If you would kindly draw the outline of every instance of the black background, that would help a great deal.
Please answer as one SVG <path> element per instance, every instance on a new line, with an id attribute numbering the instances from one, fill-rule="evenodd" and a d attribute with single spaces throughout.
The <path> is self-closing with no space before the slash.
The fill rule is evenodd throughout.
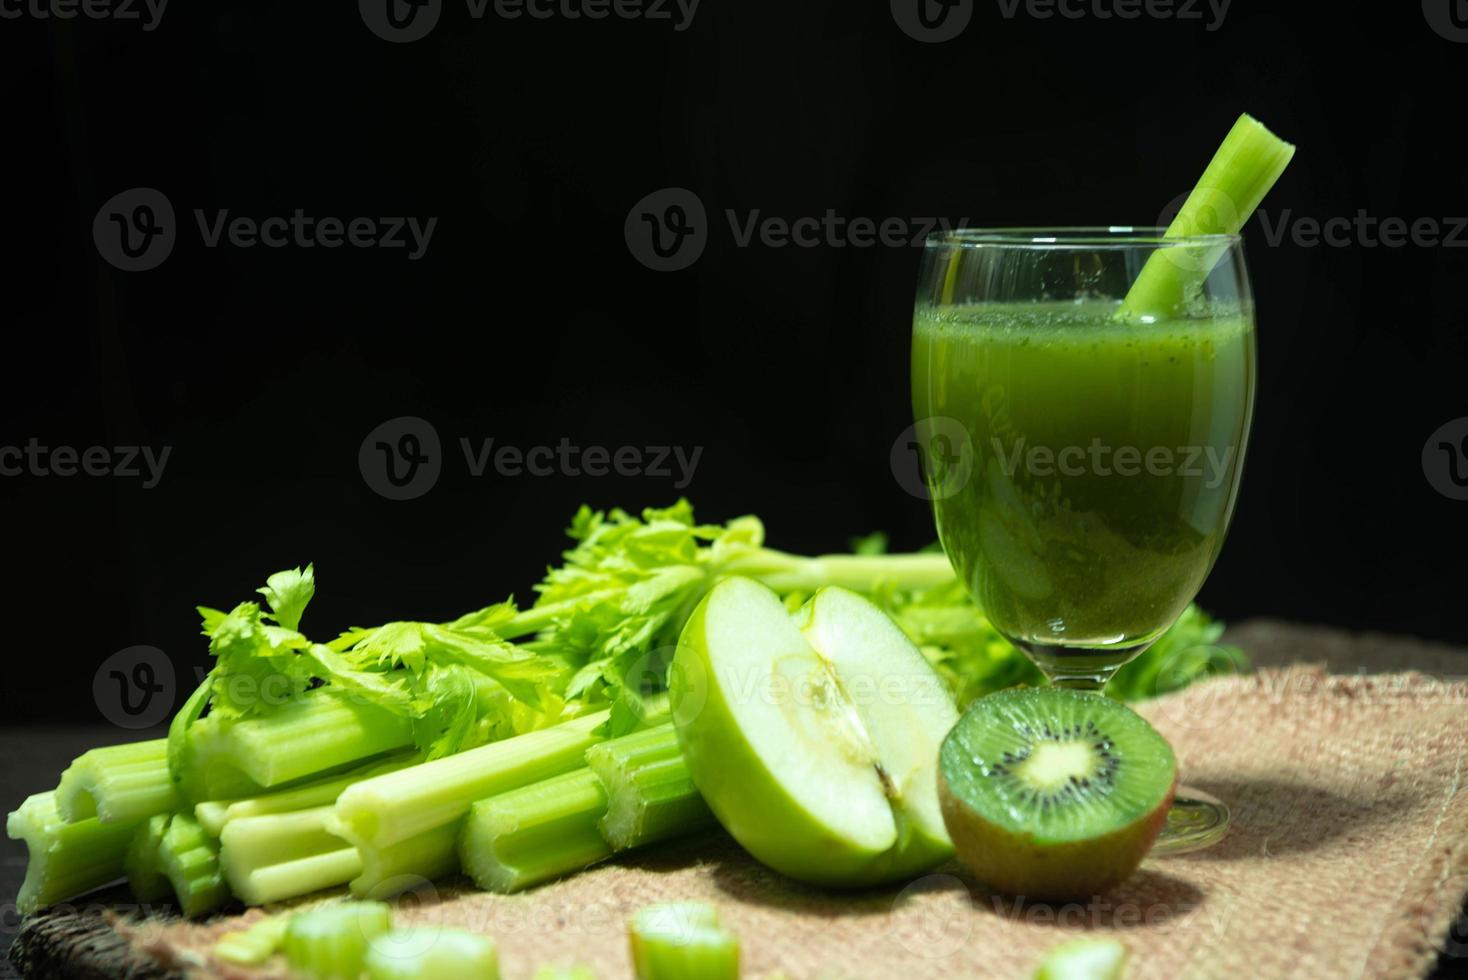
<path id="1" fill-rule="evenodd" d="M 1459 134 L 1466 45 L 1441 37 L 1417 3 L 1379 4 L 1369 15 L 1315 5 L 1235 1 L 1216 31 L 1200 20 L 1005 17 L 995 0 L 973 3 L 971 23 L 957 40 L 927 44 L 905 35 L 884 3 L 704 0 L 686 31 L 665 20 L 472 17 L 453 0 L 428 38 L 400 45 L 374 37 L 350 3 L 176 2 L 151 33 L 134 23 L 23 17 L 0 25 L 20 51 L 0 62 L 7 107 L 6 349 L 0 445 L 173 447 L 161 484 L 145 491 L 135 479 L 25 476 L 0 479 L 6 561 L 4 721 L 97 720 L 91 677 L 107 654 L 140 643 L 164 649 L 184 675 L 207 660 L 192 606 L 241 601 L 273 570 L 314 560 L 320 589 L 305 626 L 313 635 L 394 618 L 442 619 L 528 588 L 563 546 L 562 528 L 579 503 L 636 508 L 688 494 L 705 520 L 759 513 L 775 545 L 800 552 L 841 549 L 852 535 L 887 528 L 898 548 L 920 547 L 933 537 L 927 506 L 898 485 L 887 455 L 910 416 L 906 358 L 918 249 L 738 246 L 725 215 L 941 218 L 984 226 L 1149 223 L 1194 180 L 1239 111 L 1250 111 L 1301 150 L 1265 205 L 1270 216 L 1448 218 L 1468 213 Z M 1465 509 L 1429 486 L 1419 458 L 1429 433 L 1465 411 L 1461 376 L 1468 351 L 1468 250 L 1269 245 L 1257 217 L 1245 231 L 1260 314 L 1261 380 L 1246 481 L 1229 544 L 1199 601 L 1230 621 L 1264 614 L 1463 641 L 1461 558 Z M 402 250 L 204 247 L 192 209 L 249 215 L 438 217 L 426 256 L 410 262 Z M 703 447 L 693 482 L 680 492 L 669 477 L 469 476 L 459 438 L 517 445 Z M 358 471 L 358 448 L 372 427 L 404 414 L 428 418 L 444 441 L 444 475 L 425 497 L 397 503 L 374 494 Z M 100 259 L 90 229 L 104 200 L 134 186 L 159 188 L 178 212 L 178 246 L 158 269 L 123 273 Z M 709 213 L 708 247 L 685 271 L 653 272 L 629 253 L 622 225 L 639 198 L 670 185 L 693 189 Z"/>

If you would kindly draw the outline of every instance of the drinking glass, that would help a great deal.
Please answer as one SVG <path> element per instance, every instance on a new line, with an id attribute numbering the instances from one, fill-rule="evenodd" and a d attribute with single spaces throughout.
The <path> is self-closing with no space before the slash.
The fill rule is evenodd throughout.
<path id="1" fill-rule="evenodd" d="M 1118 669 L 1161 636 L 1194 599 L 1220 551 L 1236 500 L 1252 412 L 1256 370 L 1254 310 L 1240 239 L 1232 234 L 1165 238 L 1161 228 L 963 229 L 934 235 L 925 244 L 914 316 L 912 374 L 917 437 L 940 540 L 955 570 L 996 629 L 1034 661 L 1054 685 L 1100 691 Z M 1227 832 L 1228 808 L 1204 793 L 1180 789 L 1153 853 L 1175 853 L 1210 846 Z M 1150 263 L 1140 298 L 1127 296 Z"/>

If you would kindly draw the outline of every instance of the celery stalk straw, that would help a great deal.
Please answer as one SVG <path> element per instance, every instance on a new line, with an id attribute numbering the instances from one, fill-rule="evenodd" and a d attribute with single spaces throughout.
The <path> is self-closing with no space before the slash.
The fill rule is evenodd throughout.
<path id="1" fill-rule="evenodd" d="M 1203 235 L 1237 234 L 1284 170 L 1295 152 L 1294 146 L 1279 139 L 1254 118 L 1244 113 L 1235 123 L 1163 237 L 1172 239 Z M 1225 243 L 1200 254 L 1163 246 L 1152 254 L 1121 304 L 1122 317 L 1166 317 L 1180 313 L 1189 295 L 1206 277 L 1226 249 Z"/>

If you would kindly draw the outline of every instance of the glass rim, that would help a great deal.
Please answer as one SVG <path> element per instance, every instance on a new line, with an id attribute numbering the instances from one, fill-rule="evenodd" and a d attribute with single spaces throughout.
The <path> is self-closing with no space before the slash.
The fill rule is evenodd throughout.
<path id="1" fill-rule="evenodd" d="M 1154 226 L 1112 225 L 1100 226 L 978 228 L 960 228 L 937 231 L 928 235 L 924 243 L 925 248 L 944 247 L 978 248 L 989 247 L 1036 249 L 1121 249 L 1141 246 L 1157 248 L 1233 246 L 1241 241 L 1240 234 L 1218 233 L 1167 236 L 1165 227 Z"/>

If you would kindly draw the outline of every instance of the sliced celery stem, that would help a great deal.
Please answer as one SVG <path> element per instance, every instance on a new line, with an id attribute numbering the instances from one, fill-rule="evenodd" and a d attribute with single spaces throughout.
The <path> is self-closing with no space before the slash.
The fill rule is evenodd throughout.
<path id="1" fill-rule="evenodd" d="M 244 817 L 227 822 L 221 835 L 220 863 L 231 890 L 246 903 L 256 905 L 285 900 L 346 883 L 361 873 L 361 861 L 356 849 L 324 828 L 333 808 L 329 805 L 294 812 Z"/>
<path id="2" fill-rule="evenodd" d="M 149 818 L 136 830 L 124 858 L 124 868 L 130 889 L 140 902 L 161 902 L 172 897 L 174 888 L 161 869 L 159 862 L 162 840 L 172 815 L 160 814 Z"/>
<path id="3" fill-rule="evenodd" d="M 272 915 L 259 920 L 244 930 L 226 933 L 216 943 L 213 950 L 214 956 L 224 961 L 240 965 L 257 966 L 266 962 L 281 946 L 290 917 L 286 915 Z"/>
<path id="4" fill-rule="evenodd" d="M 196 917 L 228 903 L 230 896 L 219 864 L 219 844 L 204 831 L 191 814 L 176 814 L 170 819 L 159 846 L 158 866 L 171 883 L 182 912 L 186 917 Z"/>
<path id="5" fill-rule="evenodd" d="M 629 944 L 636 976 L 641 980 L 737 980 L 739 973 L 739 948 L 736 939 L 719 927 L 716 909 L 706 903 L 682 902 L 648 906 L 639 911 L 629 925 Z"/>
<path id="6" fill-rule="evenodd" d="M 297 913 L 288 921 L 283 941 L 286 956 L 293 973 L 311 978 L 355 980 L 362 972 L 367 952 L 374 938 L 391 929 L 391 909 L 383 902 L 349 902 L 324 906 Z"/>
<path id="7" fill-rule="evenodd" d="M 608 799 L 607 809 L 598 826 L 602 836 L 615 852 L 710 827 L 715 820 L 694 783 L 681 753 L 674 724 L 668 723 L 605 742 L 586 751 L 586 762 L 606 788 Z"/>
<path id="8" fill-rule="evenodd" d="M 587 748 L 603 740 L 596 730 L 609 718 L 609 712 L 602 711 L 555 726 L 523 734 L 451 756 L 359 782 L 345 790 L 336 802 L 336 832 L 362 847 L 384 848 L 462 819 L 475 801 L 580 767 Z"/>
<path id="9" fill-rule="evenodd" d="M 361 780 L 399 770 L 420 761 L 422 757 L 416 753 L 405 753 L 369 763 L 338 776 L 327 777 L 290 789 L 238 800 L 206 801 L 195 806 L 195 816 L 209 833 L 219 837 L 227 823 L 239 819 L 292 812 L 332 804 L 347 787 Z"/>
<path id="10" fill-rule="evenodd" d="M 1287 166 L 1296 148 L 1280 139 L 1247 113 L 1237 120 L 1164 235 L 1168 239 L 1207 235 L 1233 235 L 1239 232 Z M 1209 246 L 1162 246 L 1152 253 L 1123 301 L 1119 314 L 1130 317 L 1176 315 L 1185 305 L 1188 296 L 1207 276 L 1227 248 L 1226 242 Z"/>
<path id="11" fill-rule="evenodd" d="M 176 810 L 179 804 L 167 761 L 167 738 L 93 749 L 80 756 L 63 772 L 56 791 L 58 811 L 68 823 L 96 816 L 102 823 L 128 822 Z"/>
<path id="12" fill-rule="evenodd" d="M 484 891 L 510 893 L 582 869 L 611 856 L 612 850 L 597 828 L 607 806 L 607 795 L 600 779 L 589 769 L 581 769 L 490 797 L 475 804 L 464 823 L 459 842 L 459 856 L 462 867 Z"/>
<path id="13" fill-rule="evenodd" d="M 16 900 L 17 911 L 27 914 L 95 889 L 123 876 L 126 851 L 141 822 L 102 824 L 96 817 L 69 823 L 61 819 L 53 791 L 30 796 L 6 818 L 7 837 L 25 841 L 29 853 L 26 874 Z"/>
<path id="14" fill-rule="evenodd" d="M 366 972 L 369 980 L 497 980 L 500 976 L 497 949 L 493 940 L 477 933 L 434 925 L 400 928 L 374 938 L 366 955 Z"/>
<path id="15" fill-rule="evenodd" d="M 298 780 L 327 775 L 413 744 L 411 721 L 382 708 L 337 694 L 329 688 L 320 688 L 254 717 L 223 719 L 213 714 L 194 723 L 185 737 L 184 783 L 193 790 L 193 803 L 214 799 L 254 795 Z"/>

